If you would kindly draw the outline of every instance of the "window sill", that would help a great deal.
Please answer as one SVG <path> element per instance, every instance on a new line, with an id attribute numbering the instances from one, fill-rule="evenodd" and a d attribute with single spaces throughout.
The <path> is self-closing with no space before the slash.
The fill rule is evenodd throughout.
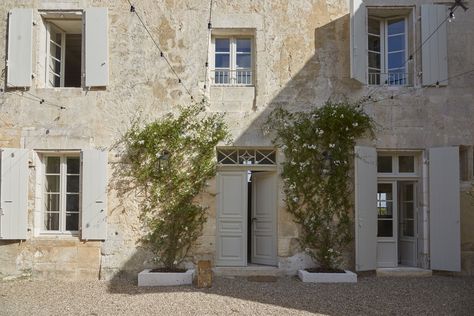
<path id="1" fill-rule="evenodd" d="M 35 236 L 35 239 L 46 240 L 79 240 L 79 233 L 55 233 L 41 232 L 39 235 Z"/>

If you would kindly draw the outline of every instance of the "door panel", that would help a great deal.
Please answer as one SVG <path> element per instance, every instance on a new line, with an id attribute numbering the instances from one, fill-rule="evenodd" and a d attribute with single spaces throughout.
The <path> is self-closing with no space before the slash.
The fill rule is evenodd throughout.
<path id="1" fill-rule="evenodd" d="M 252 240 L 251 253 L 251 262 L 259 264 L 273 265 L 277 265 L 276 250 L 277 246 L 276 217 L 276 173 L 272 172 L 256 172 L 252 174 L 252 207 L 251 236 Z"/>
<path id="2" fill-rule="evenodd" d="M 217 244 L 216 265 L 223 266 L 247 266 L 247 254 L 246 250 L 247 232 L 247 171 L 240 171 L 238 172 L 220 172 L 217 177 L 218 179 L 218 198 L 217 221 Z"/>

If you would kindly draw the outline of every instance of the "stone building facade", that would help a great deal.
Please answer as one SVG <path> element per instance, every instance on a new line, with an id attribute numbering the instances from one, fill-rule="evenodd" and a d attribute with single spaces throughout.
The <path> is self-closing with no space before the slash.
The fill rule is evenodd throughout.
<path id="1" fill-rule="evenodd" d="M 356 159 L 354 228 L 355 240 L 346 255 L 346 266 L 359 271 L 402 265 L 474 274 L 474 162 L 473 154 L 474 136 L 474 10 L 454 9 L 455 19 L 449 18 L 451 3 L 422 0 L 385 1 L 381 0 L 243 1 L 220 0 L 210 1 L 183 0 L 137 1 L 134 13 L 127 1 L 87 0 L 6 0 L 0 6 L 1 60 L 5 60 L 0 97 L 1 196 L 0 231 L 0 277 L 31 276 L 41 278 L 94 279 L 135 278 L 138 271 L 152 265 L 150 254 L 137 243 L 141 230 L 137 215 L 139 195 L 123 192 L 115 172 L 120 166 L 120 149 L 115 145 L 134 119 L 151 120 L 194 100 L 208 99 L 210 112 L 225 112 L 234 144 L 217 148 L 218 173 L 200 199 L 211 208 L 202 235 L 193 249 L 189 263 L 209 258 L 215 266 L 245 266 L 250 263 L 275 266 L 288 275 L 310 263 L 298 247 L 298 228 L 285 210 L 278 173 L 283 158 L 260 128 L 271 110 L 278 106 L 300 111 L 322 105 L 326 100 L 344 97 L 354 100 L 369 96 L 363 107 L 377 122 L 376 140 L 361 140 L 356 150 L 361 159 Z M 258 239 L 250 210 L 271 200 L 270 234 Z M 237 226 L 226 220 L 226 202 L 237 206 Z M 248 175 L 255 179 L 249 186 Z"/>

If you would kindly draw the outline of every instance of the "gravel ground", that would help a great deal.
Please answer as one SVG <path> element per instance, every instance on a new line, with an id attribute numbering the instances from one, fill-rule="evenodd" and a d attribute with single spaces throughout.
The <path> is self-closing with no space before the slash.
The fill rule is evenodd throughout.
<path id="1" fill-rule="evenodd" d="M 158 288 L 139 288 L 135 285 L 125 283 L 113 284 L 101 281 L 79 282 L 39 281 L 21 280 L 0 282 L 0 315 L 177 315 L 302 315 L 313 314 L 346 315 L 370 315 L 374 314 L 407 315 L 431 314 L 438 315 L 474 315 L 474 277 L 459 277 L 437 276 L 421 278 L 378 278 L 370 276 L 359 278 L 358 284 L 305 284 L 294 278 L 280 278 L 275 282 L 252 282 L 245 278 L 216 278 L 212 289 L 196 289 L 190 286 Z"/>

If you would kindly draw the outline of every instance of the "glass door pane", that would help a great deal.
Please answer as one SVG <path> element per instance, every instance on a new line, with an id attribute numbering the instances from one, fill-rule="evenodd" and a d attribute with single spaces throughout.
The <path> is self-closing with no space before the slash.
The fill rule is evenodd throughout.
<path id="1" fill-rule="evenodd" d="M 393 192 L 393 183 L 378 183 L 377 200 L 378 224 L 377 237 L 393 237 L 393 213 L 394 209 Z"/>

